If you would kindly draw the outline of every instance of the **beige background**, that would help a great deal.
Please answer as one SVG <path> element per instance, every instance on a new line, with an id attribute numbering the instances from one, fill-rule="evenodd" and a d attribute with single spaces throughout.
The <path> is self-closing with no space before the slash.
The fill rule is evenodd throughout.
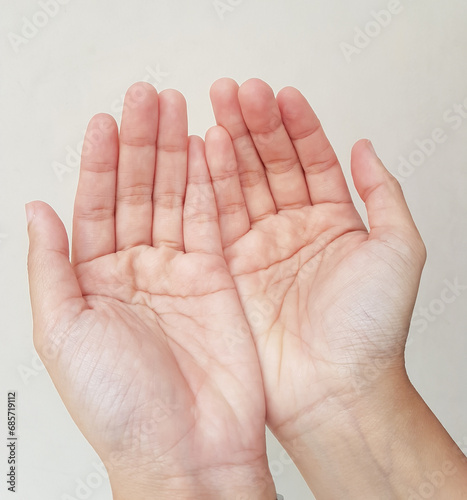
<path id="1" fill-rule="evenodd" d="M 111 499 L 109 486 L 92 466 L 99 460 L 70 419 L 33 349 L 26 277 L 27 242 L 23 204 L 32 199 L 44 199 L 56 209 L 69 229 L 76 183 L 78 146 L 89 118 L 98 111 L 110 112 L 119 120 L 123 93 L 133 81 L 147 79 L 160 90 L 171 86 L 183 92 L 189 103 L 190 133 L 202 134 L 214 122 L 208 99 L 209 86 L 217 77 L 230 76 L 241 82 L 253 76 L 267 80 L 276 91 L 289 84 L 297 87 L 306 95 L 318 113 L 349 177 L 349 155 L 352 144 L 361 137 L 370 137 L 386 165 L 403 180 L 404 190 L 428 248 L 429 258 L 425 270 L 407 352 L 408 368 L 413 382 L 457 442 L 467 449 L 466 347 L 467 271 L 465 260 L 467 245 L 466 215 L 467 161 L 467 3 L 463 0 L 382 0 L 290 0 L 153 0 L 61 0 L 12 2 L 0 0 L 0 166 L 0 274 L 1 278 L 0 423 L 0 497 L 27 500 Z M 6 396 L 12 388 L 19 393 L 19 485 L 16 497 L 6 492 Z M 278 490 L 288 499 L 313 499 L 294 467 L 273 439 L 269 439 L 270 459 Z M 81 480 L 92 485 L 88 490 L 76 491 Z M 447 285 L 454 287 L 460 285 L 456 295 L 444 292 Z M 375 13 L 391 8 L 391 16 Z M 439 142 L 421 142 L 433 135 Z M 401 166 L 401 156 L 413 164 Z M 367 38 L 358 29 L 371 33 Z"/>

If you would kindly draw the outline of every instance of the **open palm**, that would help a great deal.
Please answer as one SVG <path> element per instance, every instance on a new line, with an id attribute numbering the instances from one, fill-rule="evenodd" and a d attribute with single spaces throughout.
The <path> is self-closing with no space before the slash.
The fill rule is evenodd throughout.
<path id="1" fill-rule="evenodd" d="M 315 413 L 322 410 L 322 419 L 332 418 L 327 402 L 341 399 L 344 405 L 352 402 L 360 392 L 389 370 L 403 368 L 403 351 L 425 252 L 398 184 L 384 168 L 365 141 L 360 141 L 353 150 L 352 171 L 357 190 L 367 206 L 370 228 L 368 233 L 353 204 L 340 166 L 317 118 L 302 95 L 296 89 L 286 88 L 276 98 L 265 82 L 250 80 L 239 89 L 235 82 L 225 79 L 213 85 L 211 96 L 218 126 L 210 130 L 206 139 L 207 158 L 217 200 L 224 252 L 255 340 L 264 379 L 269 426 L 292 453 L 290 443 L 302 428 L 312 430 L 316 422 Z M 338 403 L 333 409 L 343 409 Z"/>
<path id="2" fill-rule="evenodd" d="M 262 382 L 256 351 L 231 277 L 223 257 L 215 202 L 204 155 L 204 142 L 196 137 L 187 138 L 186 105 L 180 94 L 169 90 L 158 96 L 153 86 L 137 84 L 127 94 L 119 139 L 115 121 L 106 115 L 95 116 L 87 130 L 74 215 L 72 266 L 68 259 L 68 240 L 63 226 L 49 205 L 37 202 L 30 208 L 35 213 L 29 225 L 31 242 L 29 265 L 35 344 L 72 417 L 106 464 L 116 498 L 154 498 L 194 498 L 237 498 L 241 490 L 267 499 L 274 491 L 267 467 L 264 432 L 265 408 Z M 233 347 L 228 340 L 234 330 L 243 332 L 245 342 Z"/>

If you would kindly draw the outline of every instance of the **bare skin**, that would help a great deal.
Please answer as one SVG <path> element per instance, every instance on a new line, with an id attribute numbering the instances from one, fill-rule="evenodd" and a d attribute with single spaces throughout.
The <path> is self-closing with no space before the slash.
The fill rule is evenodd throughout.
<path id="1" fill-rule="evenodd" d="M 264 379 L 268 425 L 295 461 L 318 499 L 406 498 L 426 480 L 425 472 L 441 470 L 445 461 L 456 469 L 436 498 L 467 498 L 467 469 L 459 450 L 411 385 L 405 372 L 404 349 L 426 252 L 397 181 L 382 165 L 368 140 L 359 141 L 352 150 L 352 174 L 355 186 L 367 209 L 370 231 L 366 228 L 353 203 L 338 160 L 313 110 L 297 89 L 285 88 L 275 97 L 270 87 L 260 80 L 249 80 L 239 88 L 233 80 L 221 79 L 212 86 L 211 97 L 218 127 L 209 130 L 206 139 L 207 158 L 216 196 L 224 253 L 254 337 Z"/>
<path id="2" fill-rule="evenodd" d="M 90 123 L 85 140 L 73 222 L 72 264 L 68 257 L 68 240 L 64 227 L 55 212 L 42 201 L 28 205 L 30 245 L 29 268 L 35 344 L 71 416 L 107 466 L 115 499 L 260 499 L 274 499 L 274 488 L 267 464 L 265 444 L 265 406 L 261 374 L 254 345 L 232 279 L 223 258 L 214 197 L 205 160 L 203 141 L 197 137 L 187 138 L 186 102 L 177 91 L 164 91 L 160 96 L 150 84 L 136 84 L 127 92 L 120 134 L 112 117 L 97 114 Z M 245 342 L 232 348 L 228 340 L 233 331 L 243 331 Z"/>
<path id="3" fill-rule="evenodd" d="M 368 212 L 369 232 L 353 205 L 342 170 L 314 112 L 297 89 L 285 88 L 276 97 L 266 83 L 253 79 L 239 87 L 233 80 L 221 79 L 212 87 L 211 96 L 218 125 L 206 133 L 206 158 L 201 138 L 187 138 L 186 105 L 180 94 L 169 90 L 158 95 L 150 85 L 137 84 L 127 94 L 120 136 L 112 118 L 100 114 L 91 121 L 86 138 L 74 214 L 72 260 L 68 259 L 68 240 L 62 222 L 49 206 L 37 201 L 28 206 L 30 244 L 29 269 L 36 346 L 73 418 L 107 465 L 115 499 L 274 499 L 275 491 L 267 465 L 264 435 L 265 421 L 291 455 L 318 499 L 407 499 L 432 498 L 467 499 L 467 460 L 411 385 L 404 367 L 404 347 L 426 252 L 399 186 L 364 139 L 352 150 L 352 177 Z"/>
<path id="4" fill-rule="evenodd" d="M 352 202 L 340 165 L 313 112 L 302 96 L 294 89 L 284 89 L 276 99 L 267 85 L 257 80 L 246 82 L 238 91 L 233 81 L 218 81 L 212 89 L 212 99 L 219 123 L 225 126 L 234 139 L 232 148 L 229 135 L 222 128 L 214 128 L 207 134 L 207 155 L 220 215 L 220 223 L 225 255 L 248 318 L 253 317 L 250 321 L 265 376 L 266 393 L 277 396 L 271 401 L 268 396 L 268 421 L 273 428 L 280 428 L 301 415 L 307 415 L 331 396 L 352 392 L 351 376 L 376 359 L 384 359 L 389 368 L 399 368 L 403 363 L 403 349 L 425 255 L 425 250 L 397 184 L 383 167 L 374 170 L 369 146 L 361 141 L 354 149 L 353 173 L 357 189 L 368 206 L 371 231 L 367 231 Z M 228 197 L 217 187 L 216 177 L 226 175 L 225 165 L 232 166 Z M 255 150 L 242 145 L 247 139 L 254 144 Z M 236 108 L 237 114 L 225 103 L 228 98 Z M 224 115 L 229 117 L 232 123 L 223 123 Z M 262 313 L 255 326 L 256 311 Z M 243 124 L 244 131 L 236 132 Z"/>

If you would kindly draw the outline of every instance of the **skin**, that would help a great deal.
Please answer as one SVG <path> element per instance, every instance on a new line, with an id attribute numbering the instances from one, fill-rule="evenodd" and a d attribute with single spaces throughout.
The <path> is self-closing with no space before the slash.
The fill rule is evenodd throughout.
<path id="1" fill-rule="evenodd" d="M 98 114 L 91 120 L 86 134 L 73 219 L 72 263 L 68 258 L 68 240 L 64 227 L 55 212 L 43 202 L 34 202 L 28 206 L 30 246 L 29 267 L 35 345 L 73 419 L 107 466 L 115 499 L 183 499 L 196 497 L 210 499 L 274 499 L 275 490 L 267 464 L 265 441 L 265 406 L 263 386 L 256 351 L 231 277 L 223 257 L 215 203 L 204 154 L 204 142 L 198 137 L 187 138 L 186 102 L 176 90 L 158 93 L 152 86 L 142 83 L 132 86 L 126 95 L 120 134 L 112 117 Z M 242 332 L 246 341 L 232 347 L 228 340 L 233 330 Z"/>
<path id="2" fill-rule="evenodd" d="M 68 239 L 62 223 L 49 205 L 35 201 L 27 207 L 30 242 L 29 267 L 35 345 L 73 418 L 107 466 L 115 499 L 274 499 L 275 491 L 267 465 L 264 435 L 265 421 L 290 454 L 318 499 L 426 499 L 426 481 L 431 482 L 431 498 L 467 499 L 467 468 L 463 455 L 411 385 L 404 367 L 404 347 L 426 252 L 398 184 L 383 165 L 366 139 L 358 142 L 351 153 L 353 182 L 367 209 L 369 232 L 355 209 L 339 164 L 314 112 L 297 89 L 285 88 L 277 95 L 261 80 L 249 80 L 240 87 L 232 80 L 221 79 L 212 86 L 211 97 L 217 124 L 206 134 L 206 155 L 202 139 L 187 136 L 185 100 L 175 90 L 158 94 L 147 84 L 134 85 L 127 94 L 120 135 L 112 118 L 100 114 L 91 121 L 86 136 L 74 213 L 72 259 L 68 259 Z"/>
<path id="3" fill-rule="evenodd" d="M 357 191 L 367 208 L 369 232 L 355 209 L 341 167 L 316 115 L 298 90 L 286 87 L 276 97 L 268 84 L 253 78 L 240 87 L 231 79 L 221 79 L 211 87 L 211 100 L 218 125 L 207 132 L 206 143 L 207 158 L 216 197 L 224 253 L 254 338 L 264 380 L 268 426 L 291 455 L 318 499 L 407 498 L 421 490 L 429 472 L 446 470 L 442 487 L 437 487 L 434 498 L 467 498 L 467 469 L 463 455 L 411 385 L 405 370 L 404 349 L 426 252 L 397 181 L 384 167 L 368 140 L 359 141 L 352 150 L 352 176 Z"/>
<path id="4" fill-rule="evenodd" d="M 376 360 L 383 360 L 384 370 L 400 369 L 403 365 L 403 350 L 425 256 L 425 248 L 411 217 L 398 184 L 371 152 L 368 141 L 360 141 L 353 150 L 352 172 L 357 190 L 367 206 L 370 228 L 368 232 L 352 201 L 341 168 L 316 116 L 302 95 L 296 89 L 286 88 L 276 98 L 269 86 L 258 80 L 249 80 L 240 89 L 232 80 L 221 80 L 212 87 L 211 96 L 218 123 L 224 127 L 211 129 L 206 138 L 207 157 L 217 201 L 224 253 L 253 333 L 265 380 L 269 424 L 274 431 L 284 430 L 302 416 L 306 417 L 331 397 L 354 392 L 353 381 L 367 365 L 372 366 Z M 217 179 L 228 175 L 232 178 L 228 186 L 218 186 Z"/>

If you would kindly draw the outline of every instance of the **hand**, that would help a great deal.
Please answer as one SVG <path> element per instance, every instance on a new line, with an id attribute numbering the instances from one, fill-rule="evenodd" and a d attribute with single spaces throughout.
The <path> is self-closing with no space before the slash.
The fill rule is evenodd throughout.
<path id="1" fill-rule="evenodd" d="M 262 381 L 255 349 L 233 282 L 223 258 L 214 197 L 204 155 L 204 142 L 198 137 L 187 138 L 186 103 L 176 91 L 163 91 L 159 97 L 149 84 L 136 84 L 127 92 L 119 138 L 113 118 L 99 114 L 90 122 L 85 141 L 74 214 L 72 260 L 70 265 L 66 231 L 55 212 L 45 203 L 35 202 L 28 206 L 30 243 L 29 268 L 35 344 L 71 416 L 107 466 L 115 499 L 212 498 L 274 498 L 274 488 L 267 464 L 264 429 L 265 411 Z M 232 348 L 226 340 L 231 329 L 245 332 L 244 342 Z"/>
<path id="2" fill-rule="evenodd" d="M 304 98 L 295 88 L 285 88 L 275 98 L 271 89 L 262 81 L 250 80 L 239 89 L 233 81 L 225 79 L 215 83 L 210 93 L 216 118 L 220 126 L 209 130 L 206 140 L 207 157 L 217 201 L 224 252 L 255 339 L 265 381 L 269 425 L 281 435 L 305 420 L 330 398 L 354 398 L 356 391 L 355 382 L 367 367 L 382 366 L 381 371 L 402 369 L 405 342 L 425 256 L 425 248 L 411 217 L 399 185 L 378 160 L 368 141 L 360 141 L 353 150 L 352 172 L 357 190 L 367 207 L 370 227 L 369 233 L 353 205 L 341 168 L 317 118 Z"/>
<path id="3" fill-rule="evenodd" d="M 296 461 L 315 493 L 327 498 L 340 498 L 350 491 L 350 481 L 344 481 L 335 497 L 331 494 L 333 483 L 337 484 L 336 463 L 349 438 L 363 441 L 374 432 L 378 404 L 381 414 L 390 415 L 389 407 L 403 398 L 412 396 L 404 365 L 404 347 L 425 257 L 425 248 L 408 209 L 399 185 L 378 159 L 368 141 L 359 141 L 352 151 L 352 173 L 355 186 L 367 209 L 370 229 L 369 233 L 353 205 L 341 168 L 317 118 L 303 96 L 296 89 L 286 88 L 275 98 L 271 89 L 262 81 L 250 80 L 239 89 L 234 81 L 223 79 L 212 86 L 211 97 L 218 127 L 211 129 L 206 136 L 206 151 L 217 203 L 224 253 L 254 337 L 264 379 L 268 425 Z M 358 479 L 380 476 L 384 454 L 373 451 L 377 457 L 369 455 L 369 464 L 357 473 L 345 475 Z M 351 471 L 353 455 L 349 453 L 341 469 Z M 349 498 L 374 498 L 370 496 L 345 496 Z"/>

